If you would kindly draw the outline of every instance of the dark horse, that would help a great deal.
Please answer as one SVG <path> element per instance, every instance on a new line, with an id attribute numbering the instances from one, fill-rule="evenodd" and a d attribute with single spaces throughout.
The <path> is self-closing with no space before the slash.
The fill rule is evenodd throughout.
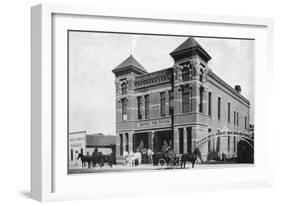
<path id="1" fill-rule="evenodd" d="M 112 167 L 112 166 L 114 162 L 114 160 L 113 153 L 109 154 L 110 155 L 105 155 L 101 152 L 98 152 L 98 148 L 97 150 L 96 148 L 92 154 L 92 159 L 93 167 L 95 167 L 97 163 L 100 167 L 103 167 L 106 162 L 110 167 Z"/>
<path id="2" fill-rule="evenodd" d="M 77 159 L 81 158 L 82 166 L 82 168 L 86 166 L 86 161 L 88 164 L 88 168 L 90 168 L 90 164 L 92 160 L 91 156 L 86 155 L 88 156 L 86 156 L 81 153 L 80 152 L 77 158 Z"/>
<path id="3" fill-rule="evenodd" d="M 202 159 L 200 150 L 197 147 L 193 152 L 188 154 L 186 153 L 182 155 L 181 160 L 181 169 L 183 165 L 185 169 L 186 162 L 191 162 L 192 164 L 192 168 L 194 168 L 194 165 L 198 157 L 200 157 L 198 158 L 202 161 L 200 162 L 203 162 Z"/>
<path id="4" fill-rule="evenodd" d="M 97 147 L 92 154 L 92 163 L 94 168 L 96 165 L 97 164 L 99 164 L 100 167 L 102 167 L 104 163 L 103 160 L 103 156 L 102 152 L 98 152 L 98 151 Z"/>

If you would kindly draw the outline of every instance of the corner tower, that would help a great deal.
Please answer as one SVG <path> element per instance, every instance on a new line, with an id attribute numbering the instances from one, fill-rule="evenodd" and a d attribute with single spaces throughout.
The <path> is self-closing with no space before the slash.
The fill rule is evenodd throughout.
<path id="1" fill-rule="evenodd" d="M 208 128 L 201 125 L 207 125 L 208 120 L 207 111 L 207 99 L 208 89 L 206 82 L 207 65 L 211 57 L 193 37 L 190 37 L 181 44 L 174 50 L 170 54 L 174 60 L 174 102 L 175 106 L 174 117 L 174 124 L 175 130 L 174 136 L 175 138 L 179 137 L 183 139 L 185 143 L 182 151 L 190 153 L 196 147 L 195 143 L 196 139 L 207 135 Z M 183 123 L 187 126 L 182 127 Z"/>
<path id="2" fill-rule="evenodd" d="M 133 91 L 134 87 L 133 81 L 136 76 L 147 73 L 146 69 L 131 55 L 129 57 L 125 59 L 122 63 L 115 67 L 112 71 L 115 75 L 116 79 L 115 78 L 116 90 L 116 94 L 117 96 L 120 95 L 127 93 L 131 93 Z"/>
<path id="3" fill-rule="evenodd" d="M 205 84 L 206 79 L 207 67 L 208 61 L 212 58 L 193 37 L 190 37 L 180 45 L 173 51 L 170 54 L 174 60 L 174 88 L 176 89 L 175 94 L 178 90 L 180 96 L 188 96 L 188 104 L 177 105 L 179 109 L 178 113 L 183 112 L 185 113 L 190 112 L 195 112 L 206 113 L 207 108 L 206 101 L 206 92 L 208 89 Z M 182 98 L 182 102 L 184 102 Z"/>
<path id="4" fill-rule="evenodd" d="M 115 67 L 112 71 L 115 75 L 116 95 L 116 103 L 115 101 L 116 109 L 116 131 L 125 130 L 132 121 L 137 119 L 137 115 L 135 111 L 137 107 L 137 101 L 134 96 L 135 88 L 135 78 L 140 75 L 147 73 L 146 69 L 131 55 L 122 62 L 122 63 Z M 127 131 L 126 133 L 122 132 L 121 133 L 117 132 L 118 138 L 116 144 L 116 153 L 117 161 L 121 161 L 120 159 L 123 154 L 123 151 L 132 151 L 132 139 L 133 131 Z M 125 145 L 129 145 L 127 149 Z"/>
<path id="5" fill-rule="evenodd" d="M 136 76 L 141 75 L 147 73 L 146 69 L 131 55 L 127 58 L 120 64 L 111 71 L 115 74 L 116 96 L 116 121 L 119 122 L 123 120 L 131 120 L 135 119 L 134 114 L 135 113 L 131 111 L 127 111 L 127 107 L 129 109 L 133 109 L 136 105 L 135 99 L 131 96 L 134 92 L 135 86 L 134 82 Z"/>

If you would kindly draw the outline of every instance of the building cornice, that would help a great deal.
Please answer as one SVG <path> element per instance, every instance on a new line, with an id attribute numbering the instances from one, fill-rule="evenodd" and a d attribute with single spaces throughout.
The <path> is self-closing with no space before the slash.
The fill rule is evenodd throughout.
<path id="1" fill-rule="evenodd" d="M 69 132 L 69 134 L 74 134 L 85 133 L 86 135 L 86 131 L 77 131 L 75 132 Z"/>
<path id="2" fill-rule="evenodd" d="M 137 76 L 135 79 L 135 89 L 138 89 L 153 86 L 162 84 L 171 82 L 172 74 L 171 68 L 166 68 L 168 69 L 158 70 L 158 71 L 145 74 Z"/>

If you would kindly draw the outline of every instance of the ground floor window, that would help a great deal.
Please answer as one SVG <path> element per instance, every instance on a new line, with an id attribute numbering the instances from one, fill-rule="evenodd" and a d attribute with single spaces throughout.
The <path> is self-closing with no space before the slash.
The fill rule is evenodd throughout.
<path id="1" fill-rule="evenodd" d="M 208 153 L 212 152 L 211 151 L 211 140 L 209 138 L 208 143 Z M 208 134 L 212 133 L 211 132 L 211 128 L 208 128 Z"/>
<path id="2" fill-rule="evenodd" d="M 179 128 L 179 153 L 182 154 L 184 153 L 184 130 L 183 132 L 184 128 Z"/>
<path id="3" fill-rule="evenodd" d="M 73 161 L 73 149 L 71 149 L 71 161 Z"/>
<path id="4" fill-rule="evenodd" d="M 230 136 L 228 136 L 227 143 L 227 149 L 229 153 L 230 150 Z"/>
<path id="5" fill-rule="evenodd" d="M 126 151 L 129 152 L 129 140 L 128 133 L 125 133 L 126 141 Z"/>
<path id="6" fill-rule="evenodd" d="M 220 152 L 220 137 L 218 137 L 217 140 L 217 150 L 216 148 L 217 152 Z"/>
<path id="7" fill-rule="evenodd" d="M 234 136 L 233 143 L 234 144 L 233 146 L 234 150 L 233 148 L 234 152 L 236 152 L 236 136 Z"/>
<path id="8" fill-rule="evenodd" d="M 123 134 L 120 134 L 120 155 L 123 156 Z"/>
<path id="9" fill-rule="evenodd" d="M 217 140 L 213 139 L 212 140 L 212 150 L 215 151 L 215 141 Z"/>
<path id="10" fill-rule="evenodd" d="M 187 152 L 190 153 L 192 152 L 192 127 L 188 127 L 186 128 L 187 138 Z"/>
<path id="11" fill-rule="evenodd" d="M 208 153 L 212 152 L 211 151 L 211 142 L 212 141 L 208 140 Z"/>

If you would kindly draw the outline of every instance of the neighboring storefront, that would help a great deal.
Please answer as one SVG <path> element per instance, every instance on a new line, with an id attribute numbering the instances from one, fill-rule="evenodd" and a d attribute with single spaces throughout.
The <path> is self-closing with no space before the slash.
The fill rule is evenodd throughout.
<path id="1" fill-rule="evenodd" d="M 79 168 L 79 170 L 82 166 L 82 163 L 80 158 L 78 159 L 79 154 L 86 156 L 87 155 L 92 155 L 95 149 L 96 149 L 104 155 L 112 155 L 115 164 L 116 160 L 115 156 L 116 152 L 116 140 L 117 140 L 116 136 L 112 135 L 94 134 L 87 134 L 86 131 L 80 131 L 78 132 L 73 132 L 69 133 L 69 152 L 68 157 L 69 169 L 75 169 Z"/>
<path id="2" fill-rule="evenodd" d="M 69 143 L 68 148 L 69 146 L 69 152 L 68 157 L 69 155 L 68 161 L 69 165 L 69 169 L 80 168 L 82 167 L 82 164 L 80 159 L 78 159 L 78 156 L 81 152 L 81 154 L 85 155 L 86 149 L 86 131 L 78 131 L 80 132 L 75 132 L 69 133 L 68 139 L 69 137 Z"/>

